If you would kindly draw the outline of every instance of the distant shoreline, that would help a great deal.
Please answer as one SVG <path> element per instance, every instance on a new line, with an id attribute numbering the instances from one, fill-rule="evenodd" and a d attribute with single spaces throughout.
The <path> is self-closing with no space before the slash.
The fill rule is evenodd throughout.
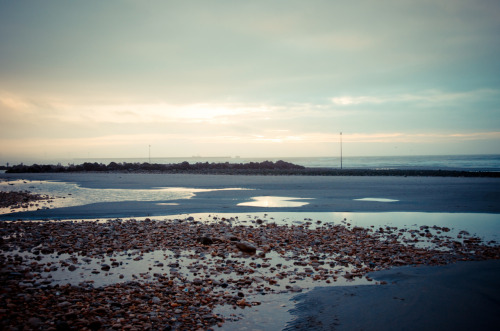
<path id="1" fill-rule="evenodd" d="M 391 176 L 414 177 L 479 177 L 500 178 L 500 172 L 491 171 L 425 169 L 369 169 L 350 168 L 344 169 L 325 167 L 306 167 L 279 160 L 275 162 L 270 161 L 241 163 L 210 163 L 206 162 L 190 163 L 186 161 L 174 164 L 127 163 L 118 163 L 112 162 L 107 165 L 95 162 L 91 163 L 87 162 L 79 165 L 71 165 L 65 166 L 59 165 L 16 165 L 9 167 L 1 167 L 8 173 L 134 173 L 196 174 L 219 175 L 259 175 L 282 176 Z"/>

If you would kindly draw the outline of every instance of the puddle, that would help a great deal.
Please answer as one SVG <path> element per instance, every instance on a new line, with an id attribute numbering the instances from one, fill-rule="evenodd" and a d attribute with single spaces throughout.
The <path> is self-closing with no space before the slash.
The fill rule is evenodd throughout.
<path id="1" fill-rule="evenodd" d="M 289 311 L 294 308 L 298 301 L 294 298 L 298 293 L 282 293 L 270 295 L 262 296 L 258 299 L 262 304 L 251 309 L 239 310 L 236 311 L 229 306 L 219 306 L 213 311 L 226 317 L 226 321 L 218 330 L 226 330 L 230 331 L 235 330 L 283 330 L 286 326 L 294 317 Z"/>
<path id="2" fill-rule="evenodd" d="M 212 277 L 220 282 L 227 282 L 238 277 L 242 270 L 255 269 L 253 276 L 261 278 L 262 283 L 266 279 L 275 277 L 277 273 L 281 273 L 284 279 L 273 285 L 273 293 L 287 293 L 290 286 L 295 286 L 298 291 L 309 289 L 323 283 L 313 278 L 320 270 L 327 270 L 336 276 L 331 278 L 332 283 L 339 286 L 366 284 L 370 283 L 364 278 L 349 280 L 339 276 L 347 272 L 351 271 L 355 268 L 352 264 L 338 265 L 335 261 L 336 256 L 326 257 L 314 271 L 308 263 L 297 264 L 297 261 L 308 261 L 308 254 L 312 252 L 293 252 L 283 255 L 273 252 L 268 253 L 265 258 L 238 253 L 222 258 L 208 254 L 200 250 L 174 250 L 164 249 L 145 253 L 138 250 L 131 250 L 118 253 L 92 256 L 83 256 L 79 254 L 35 254 L 25 251 L 14 250 L 8 252 L 8 256 L 21 256 L 24 260 L 37 261 L 38 266 L 50 267 L 39 273 L 39 280 L 49 280 L 52 285 L 58 284 L 62 285 L 66 284 L 77 285 L 84 283 L 92 284 L 93 288 L 131 281 L 153 281 L 161 275 L 174 275 L 179 279 L 185 281 L 192 281 L 196 278 Z M 230 259 L 231 265 L 229 269 L 225 269 L 225 259 Z M 70 270 L 69 265 L 77 268 Z M 261 295 L 259 292 L 252 295 Z M 246 294 L 252 296 L 251 292 Z"/>
<path id="3" fill-rule="evenodd" d="M 381 202 L 398 202 L 399 200 L 390 199 L 384 198 L 362 198 L 358 199 L 354 199 L 352 200 L 359 201 L 364 201 Z"/>
<path id="4" fill-rule="evenodd" d="M 500 243 L 500 214 L 476 213 L 439 213 L 417 212 L 296 212 L 267 212 L 265 213 L 193 213 L 136 217 L 132 219 L 138 221 L 151 220 L 186 220 L 207 223 L 216 223 L 222 221 L 230 222 L 234 226 L 241 225 L 254 226 L 258 225 L 258 220 L 262 220 L 266 223 L 274 223 L 278 225 L 307 225 L 313 229 L 321 226 L 326 223 L 345 225 L 349 227 L 380 228 L 393 227 L 408 229 L 408 233 L 421 227 L 446 227 L 450 229 L 449 235 L 456 238 L 462 230 L 481 239 L 486 243 L 491 241 Z M 93 222 L 104 223 L 110 220 L 105 218 L 96 218 L 84 219 L 76 219 L 58 220 L 62 221 L 83 222 Z M 32 222 L 45 222 L 42 220 L 24 220 Z"/>
<path id="5" fill-rule="evenodd" d="M 294 201 L 295 200 L 306 200 L 303 198 L 290 197 L 268 196 L 259 196 L 255 197 L 251 197 L 253 201 L 236 204 L 239 206 L 263 207 L 275 208 L 286 207 L 300 207 L 309 204 L 308 202 Z"/>
<path id="6" fill-rule="evenodd" d="M 391 227 L 405 228 L 409 230 L 418 229 L 423 226 L 433 227 L 434 226 L 450 228 L 449 236 L 458 236 L 460 231 L 466 231 L 486 242 L 491 241 L 500 242 L 500 214 L 476 213 L 436 213 L 414 212 L 291 212 L 269 212 L 265 213 L 198 213 L 158 216 L 154 218 L 186 219 L 191 216 L 194 221 L 210 222 L 225 219 L 235 225 L 256 225 L 258 219 L 282 225 L 298 225 L 310 223 L 310 228 L 319 227 L 326 223 L 339 224 L 368 228 Z"/>

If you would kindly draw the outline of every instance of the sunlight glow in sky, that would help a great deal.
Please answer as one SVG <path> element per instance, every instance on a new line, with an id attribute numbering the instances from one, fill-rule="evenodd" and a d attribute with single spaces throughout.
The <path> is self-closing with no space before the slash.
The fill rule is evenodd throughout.
<path id="1" fill-rule="evenodd" d="M 74 1 L 0 0 L 0 164 L 31 159 L 145 157 L 151 144 L 155 157 L 223 156 L 264 157 L 309 156 L 337 156 L 339 152 L 339 133 L 343 131 L 344 155 L 500 154 L 500 2 L 493 0 L 398 1 L 394 0 L 345 2 L 341 1 L 170 1 L 98 0 Z"/>

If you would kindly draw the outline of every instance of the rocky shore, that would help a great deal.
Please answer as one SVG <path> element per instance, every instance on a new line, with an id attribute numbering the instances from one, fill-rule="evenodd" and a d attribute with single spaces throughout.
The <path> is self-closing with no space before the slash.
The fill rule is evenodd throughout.
<path id="1" fill-rule="evenodd" d="M 64 166 L 60 165 L 14 165 L 5 170 L 9 173 L 79 173 L 91 172 L 126 173 L 184 174 L 227 175 L 256 175 L 289 176 L 405 176 L 448 177 L 479 177 L 500 178 L 500 172 L 427 169 L 349 169 L 327 168 L 310 168 L 283 161 L 273 162 L 269 161 L 244 163 L 197 163 L 191 164 L 187 161 L 177 164 L 124 163 L 111 162 L 107 165 L 100 163 L 88 163 Z"/>
<path id="2" fill-rule="evenodd" d="M 424 226 L 413 230 L 393 227 L 369 228 L 354 227 L 345 220 L 341 224 L 323 223 L 319 220 L 306 220 L 302 225 L 278 225 L 271 219 L 210 218 L 201 220 L 189 218 L 184 220 L 131 220 L 39 222 L 20 221 L 0 222 L 0 291 L 0 328 L 6 330 L 29 329 L 60 330 L 92 330 L 107 329 L 140 330 L 206 330 L 216 328 L 232 317 L 214 313 L 217 306 L 228 305 L 237 310 L 258 306 L 263 295 L 286 292 L 299 292 L 304 288 L 358 280 L 375 283 L 366 273 L 395 266 L 414 265 L 442 265 L 457 261 L 500 259 L 500 247 L 494 242 L 485 243 L 463 231 L 453 238 L 449 228 Z"/>
<path id="3" fill-rule="evenodd" d="M 0 208 L 6 208 L 8 207 L 13 210 L 22 208 L 26 209 L 30 207 L 37 207 L 39 201 L 48 201 L 52 198 L 48 195 L 34 194 L 28 191 L 20 192 L 17 191 L 7 192 L 0 191 Z"/>

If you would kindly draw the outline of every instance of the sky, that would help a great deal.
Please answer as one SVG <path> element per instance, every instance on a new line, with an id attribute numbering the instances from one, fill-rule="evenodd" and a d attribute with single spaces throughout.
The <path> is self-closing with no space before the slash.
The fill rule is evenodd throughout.
<path id="1" fill-rule="evenodd" d="M 150 151 L 153 157 L 228 156 L 255 157 L 338 156 L 341 131 L 344 156 L 463 154 L 500 154 L 500 2 L 496 0 L 459 0 L 299 1 L 289 0 L 222 1 L 92 0 L 80 1 L 0 0 L 0 164 L 31 159 L 103 158 L 147 157 Z"/>

